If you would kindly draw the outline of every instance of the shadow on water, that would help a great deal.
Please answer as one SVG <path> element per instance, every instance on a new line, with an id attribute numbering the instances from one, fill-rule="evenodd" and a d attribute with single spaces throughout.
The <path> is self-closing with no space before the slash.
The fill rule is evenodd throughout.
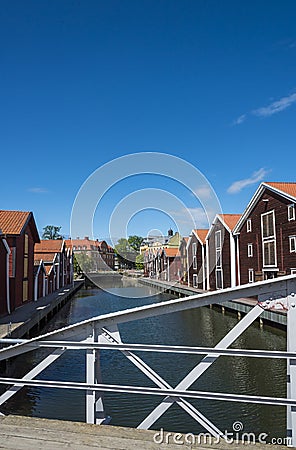
<path id="1" fill-rule="evenodd" d="M 237 317 L 233 314 L 224 314 L 211 308 L 199 308 L 192 310 L 149 318 L 120 325 L 122 341 L 133 343 L 146 343 L 203 346 L 214 346 L 236 325 Z M 236 357 L 220 357 L 190 388 L 195 390 L 286 397 L 286 364 L 284 360 L 260 359 Z M 172 295 L 162 294 L 132 282 L 127 287 L 117 286 L 112 293 L 97 289 L 80 290 L 70 303 L 65 306 L 46 327 L 43 332 L 49 331 L 102 314 L 170 299 Z M 200 400 L 189 401 L 222 430 L 232 431 L 232 425 L 236 420 L 244 423 L 244 431 L 259 434 L 264 432 L 272 437 L 285 436 L 285 408 L 241 403 Z M 2 412 L 52 418 L 85 421 L 85 397 L 82 391 L 36 388 L 23 388 L 2 407 Z M 141 395 L 106 393 L 104 398 L 105 412 L 113 418 L 110 424 L 136 427 L 163 398 Z M 119 352 L 103 350 L 101 354 L 101 364 L 103 383 L 120 384 L 156 387 L 153 383 Z M 166 354 L 143 352 L 137 354 L 165 379 L 174 388 L 203 357 L 198 355 Z M 41 374 L 37 378 L 69 381 L 85 381 L 85 352 L 72 350 L 67 352 Z M 286 350 L 286 337 L 285 332 L 267 327 L 262 330 L 256 322 L 234 343 L 233 348 Z M 152 428 L 196 433 L 205 431 L 197 423 L 175 403 Z M 15 359 L 11 368 L 14 377 L 23 375 L 48 354 L 48 349 L 35 352 L 31 352 Z M 133 298 L 141 292 L 149 297 Z M 124 289 L 124 297 L 119 296 Z"/>

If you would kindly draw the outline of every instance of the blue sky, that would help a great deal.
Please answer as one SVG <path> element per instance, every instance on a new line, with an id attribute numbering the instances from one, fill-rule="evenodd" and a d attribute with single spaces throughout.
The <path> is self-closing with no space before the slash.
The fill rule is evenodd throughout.
<path id="1" fill-rule="evenodd" d="M 78 190 L 93 171 L 114 158 L 138 152 L 163 152 L 180 157 L 197 167 L 207 178 L 219 198 L 224 213 L 241 213 L 261 180 L 295 181 L 296 53 L 296 4 L 293 0 L 277 1 L 149 0 L 108 1 L 46 0 L 2 0 L 0 11 L 0 52 L 1 57 L 0 94 L 1 209 L 33 210 L 39 230 L 47 224 L 61 225 L 63 234 L 69 234 L 71 209 Z M 94 234 L 100 238 L 108 236 L 108 219 L 115 205 L 133 191 L 148 187 L 168 190 L 181 199 L 190 210 L 200 212 L 196 200 L 182 187 L 156 176 L 137 176 L 122 181 L 109 190 L 96 213 Z M 153 229 L 164 231 L 174 223 L 166 214 L 146 211 L 135 216 L 128 225 L 128 234 L 144 234 Z M 191 230 L 183 223 L 180 227 L 183 234 L 188 234 Z"/>

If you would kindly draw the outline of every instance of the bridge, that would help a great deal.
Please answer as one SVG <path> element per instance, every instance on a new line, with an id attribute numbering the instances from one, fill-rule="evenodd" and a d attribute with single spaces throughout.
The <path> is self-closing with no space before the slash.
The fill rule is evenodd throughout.
<path id="1" fill-rule="evenodd" d="M 175 403 L 201 425 L 212 437 L 226 441 L 227 437 L 213 422 L 190 403 L 190 399 L 222 400 L 220 401 L 285 406 L 287 411 L 287 437 L 289 446 L 296 447 L 296 276 L 292 275 L 270 280 L 191 296 L 102 315 L 60 329 L 31 339 L 1 339 L 0 361 L 8 359 L 41 348 L 49 348 L 53 351 L 22 378 L 0 377 L 0 383 L 12 386 L 0 396 L 0 407 L 25 386 L 35 386 L 51 388 L 81 390 L 85 392 L 86 400 L 86 422 L 90 424 L 103 424 L 106 420 L 103 399 L 104 392 L 115 392 L 144 395 L 152 395 L 160 398 L 160 402 L 137 427 L 143 430 L 152 428 L 154 423 Z M 155 344 L 127 343 L 122 342 L 118 325 L 146 318 L 158 316 L 214 304 L 222 304 L 242 297 L 258 297 L 257 303 L 226 335 L 215 347 L 196 347 Z M 205 373 L 218 358 L 230 356 L 252 358 L 280 358 L 287 361 L 287 396 L 282 398 L 218 392 L 191 390 L 192 384 Z M 269 310 L 281 310 L 287 313 L 287 351 L 282 351 L 235 349 L 229 347 L 262 313 Z M 102 381 L 100 367 L 100 349 L 119 351 L 156 385 L 152 387 L 110 384 Z M 176 353 L 204 355 L 203 359 L 173 388 L 168 382 L 138 356 L 138 352 L 154 352 L 176 354 Z M 82 350 L 86 350 L 86 383 L 37 379 L 39 374 L 68 350 Z"/>

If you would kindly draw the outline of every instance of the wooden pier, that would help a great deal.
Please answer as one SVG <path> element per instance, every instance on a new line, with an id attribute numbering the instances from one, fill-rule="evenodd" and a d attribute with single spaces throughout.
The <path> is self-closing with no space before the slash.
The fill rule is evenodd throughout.
<path id="1" fill-rule="evenodd" d="M 175 433 L 168 433 L 164 432 L 164 441 L 160 444 L 159 431 L 143 430 L 107 425 L 95 425 L 76 422 L 43 419 L 12 415 L 0 417 L 0 449 L 28 450 L 54 450 L 61 449 L 88 450 L 92 448 L 102 450 L 160 450 L 164 449 L 173 450 L 178 450 L 182 449 L 186 450 L 193 449 L 205 450 L 214 449 L 226 450 L 230 448 L 234 450 L 240 450 L 243 448 L 254 448 L 257 450 L 265 449 L 267 444 L 247 444 L 242 442 L 229 444 L 222 441 L 218 444 L 210 442 L 208 437 L 204 443 L 204 436 L 200 441 L 196 435 L 194 444 L 185 442 L 186 435 Z M 287 448 L 285 445 L 268 445 L 274 450 L 282 450 Z M 178 443 L 173 443 L 174 438 L 180 442 Z M 169 443 L 165 442 L 167 438 Z"/>
<path id="2" fill-rule="evenodd" d="M 144 285 L 153 287 L 163 292 L 169 293 L 178 297 L 184 297 L 192 295 L 205 293 L 208 292 L 195 288 L 186 286 L 176 282 L 169 282 L 148 278 L 141 278 L 137 280 Z M 257 300 L 254 298 L 242 298 L 231 301 L 226 301 L 221 305 L 217 306 L 222 312 L 229 311 L 237 313 L 238 318 L 246 314 L 257 304 Z M 287 322 L 286 311 L 281 311 L 269 310 L 264 312 L 259 319 L 262 326 L 265 323 L 277 328 L 286 329 Z"/>

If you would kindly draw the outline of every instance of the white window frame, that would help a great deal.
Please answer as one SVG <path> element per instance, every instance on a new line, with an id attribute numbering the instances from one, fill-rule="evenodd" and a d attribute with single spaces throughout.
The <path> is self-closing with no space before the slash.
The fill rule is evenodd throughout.
<path id="1" fill-rule="evenodd" d="M 221 230 L 217 230 L 215 233 L 215 245 L 216 263 L 216 268 L 222 269 L 222 258 L 221 239 Z M 220 257 L 217 256 L 220 255 Z M 218 262 L 219 260 L 219 264 Z"/>
<path id="2" fill-rule="evenodd" d="M 261 229 L 262 247 L 262 251 L 263 267 L 266 268 L 272 267 L 277 267 L 277 255 L 276 234 L 275 212 L 274 210 L 273 210 L 265 213 L 261 214 Z M 265 237 L 262 236 L 264 236 L 263 229 L 263 217 L 272 214 L 273 220 L 273 234 L 269 236 Z M 266 264 L 265 261 L 265 245 L 268 244 L 273 244 L 274 246 L 274 256 L 275 254 L 274 264 Z"/>
<path id="3" fill-rule="evenodd" d="M 290 270 L 291 274 L 296 274 L 296 268 L 291 268 Z"/>
<path id="4" fill-rule="evenodd" d="M 249 283 L 253 283 L 254 281 L 254 270 L 255 269 L 252 268 L 248 269 L 248 279 Z"/>
<path id="5" fill-rule="evenodd" d="M 248 257 L 253 257 L 253 245 L 252 243 L 248 243 L 248 249 L 247 251 Z"/>
<path id="6" fill-rule="evenodd" d="M 288 205 L 288 221 L 292 221 L 295 220 L 295 204 L 292 204 Z"/>
<path id="7" fill-rule="evenodd" d="M 296 236 L 289 236 L 289 247 L 290 253 L 296 253 Z M 295 248 L 292 248 L 293 247 Z"/>
<path id="8" fill-rule="evenodd" d="M 197 288 L 198 287 L 197 280 L 197 274 L 193 274 L 193 287 Z"/>
<path id="9" fill-rule="evenodd" d="M 193 242 L 192 247 L 193 263 L 193 269 L 196 270 L 197 268 L 197 259 L 196 255 L 197 251 L 197 246 L 196 242 Z"/>
<path id="10" fill-rule="evenodd" d="M 247 232 L 251 232 L 252 230 L 252 220 L 251 219 L 247 219 Z"/>

